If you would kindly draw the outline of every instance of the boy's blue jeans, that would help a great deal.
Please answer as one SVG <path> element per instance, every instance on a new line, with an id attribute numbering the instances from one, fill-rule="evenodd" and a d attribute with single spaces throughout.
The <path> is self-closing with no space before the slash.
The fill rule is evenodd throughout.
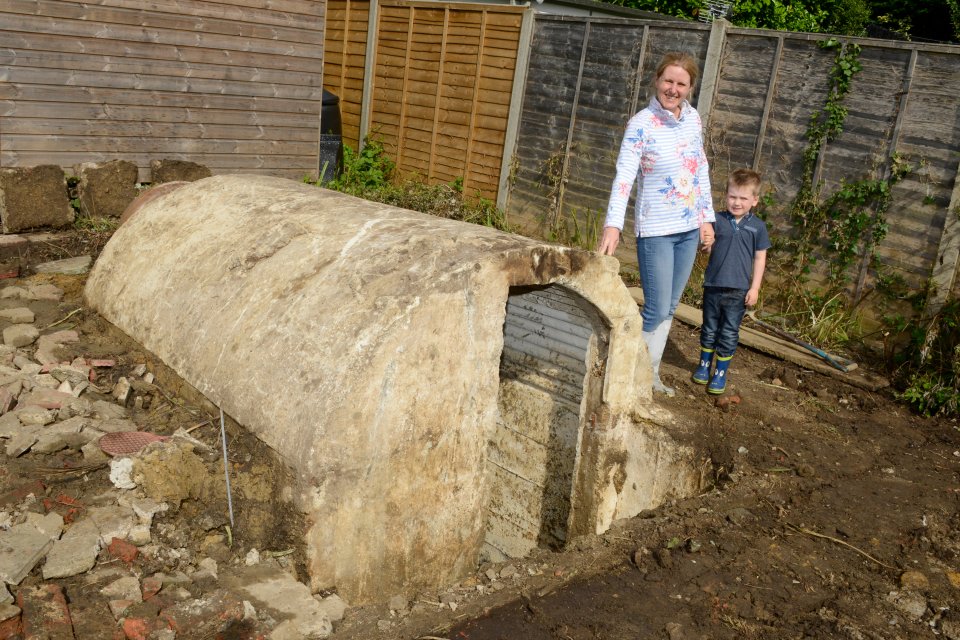
<path id="1" fill-rule="evenodd" d="M 717 287 L 704 287 L 703 310 L 703 317 L 700 342 L 702 348 L 715 350 L 717 356 L 726 358 L 733 356 L 738 344 L 739 328 L 745 312 L 745 301 L 747 290 Z"/>

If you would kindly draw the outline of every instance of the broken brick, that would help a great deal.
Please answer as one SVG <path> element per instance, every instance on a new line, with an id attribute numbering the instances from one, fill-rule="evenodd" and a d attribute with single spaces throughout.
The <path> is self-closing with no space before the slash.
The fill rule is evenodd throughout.
<path id="1" fill-rule="evenodd" d="M 185 601 L 164 609 L 160 612 L 160 616 L 178 635 L 188 631 L 197 637 L 213 636 L 229 628 L 234 628 L 242 622 L 245 614 L 243 603 L 238 597 L 224 590 L 218 590 L 197 599 Z"/>
<path id="2" fill-rule="evenodd" d="M 69 609 L 62 588 L 56 584 L 48 583 L 40 585 L 21 588 L 18 593 L 17 604 L 21 609 L 23 638 L 43 638 L 47 640 L 74 640 L 73 627 Z"/>
<path id="3" fill-rule="evenodd" d="M 119 538 L 113 537 L 107 548 L 108 553 L 115 558 L 119 559 L 127 564 L 131 564 L 136 558 L 139 552 L 136 546 Z"/>
<path id="4" fill-rule="evenodd" d="M 0 640 L 14 640 L 22 637 L 21 634 L 21 615 L 18 614 L 0 623 Z"/>
<path id="5" fill-rule="evenodd" d="M 146 600 L 158 594 L 162 588 L 162 577 L 155 575 L 143 578 L 142 585 L 142 596 L 144 600 Z"/>

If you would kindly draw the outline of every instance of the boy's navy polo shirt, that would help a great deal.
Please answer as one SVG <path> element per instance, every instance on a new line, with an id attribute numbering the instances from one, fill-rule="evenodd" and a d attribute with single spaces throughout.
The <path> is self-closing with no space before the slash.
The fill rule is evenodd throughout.
<path id="1" fill-rule="evenodd" d="M 750 288 L 754 256 L 756 252 L 768 249 L 771 245 L 765 223 L 751 212 L 744 216 L 738 225 L 730 211 L 721 211 L 716 213 L 715 232 L 715 241 L 710 255 L 703 286 L 741 289 L 746 290 Z"/>

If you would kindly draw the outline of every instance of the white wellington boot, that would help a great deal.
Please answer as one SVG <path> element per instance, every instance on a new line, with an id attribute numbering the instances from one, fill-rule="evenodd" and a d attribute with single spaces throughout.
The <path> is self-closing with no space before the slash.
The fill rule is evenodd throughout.
<path id="1" fill-rule="evenodd" d="M 663 353 L 672 323 L 673 317 L 666 319 L 652 331 L 648 332 L 644 331 L 642 335 L 647 345 L 653 371 L 653 390 L 671 397 L 675 396 L 675 390 L 671 387 L 664 385 L 659 376 L 659 369 Z"/>

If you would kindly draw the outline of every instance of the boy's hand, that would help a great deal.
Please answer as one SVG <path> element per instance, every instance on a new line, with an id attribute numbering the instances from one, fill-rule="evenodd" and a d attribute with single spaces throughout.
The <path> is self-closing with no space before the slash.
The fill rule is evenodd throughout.
<path id="1" fill-rule="evenodd" d="M 759 291 L 755 289 L 749 289 L 745 297 L 745 302 L 746 306 L 752 307 L 757 303 L 759 295 Z"/>

